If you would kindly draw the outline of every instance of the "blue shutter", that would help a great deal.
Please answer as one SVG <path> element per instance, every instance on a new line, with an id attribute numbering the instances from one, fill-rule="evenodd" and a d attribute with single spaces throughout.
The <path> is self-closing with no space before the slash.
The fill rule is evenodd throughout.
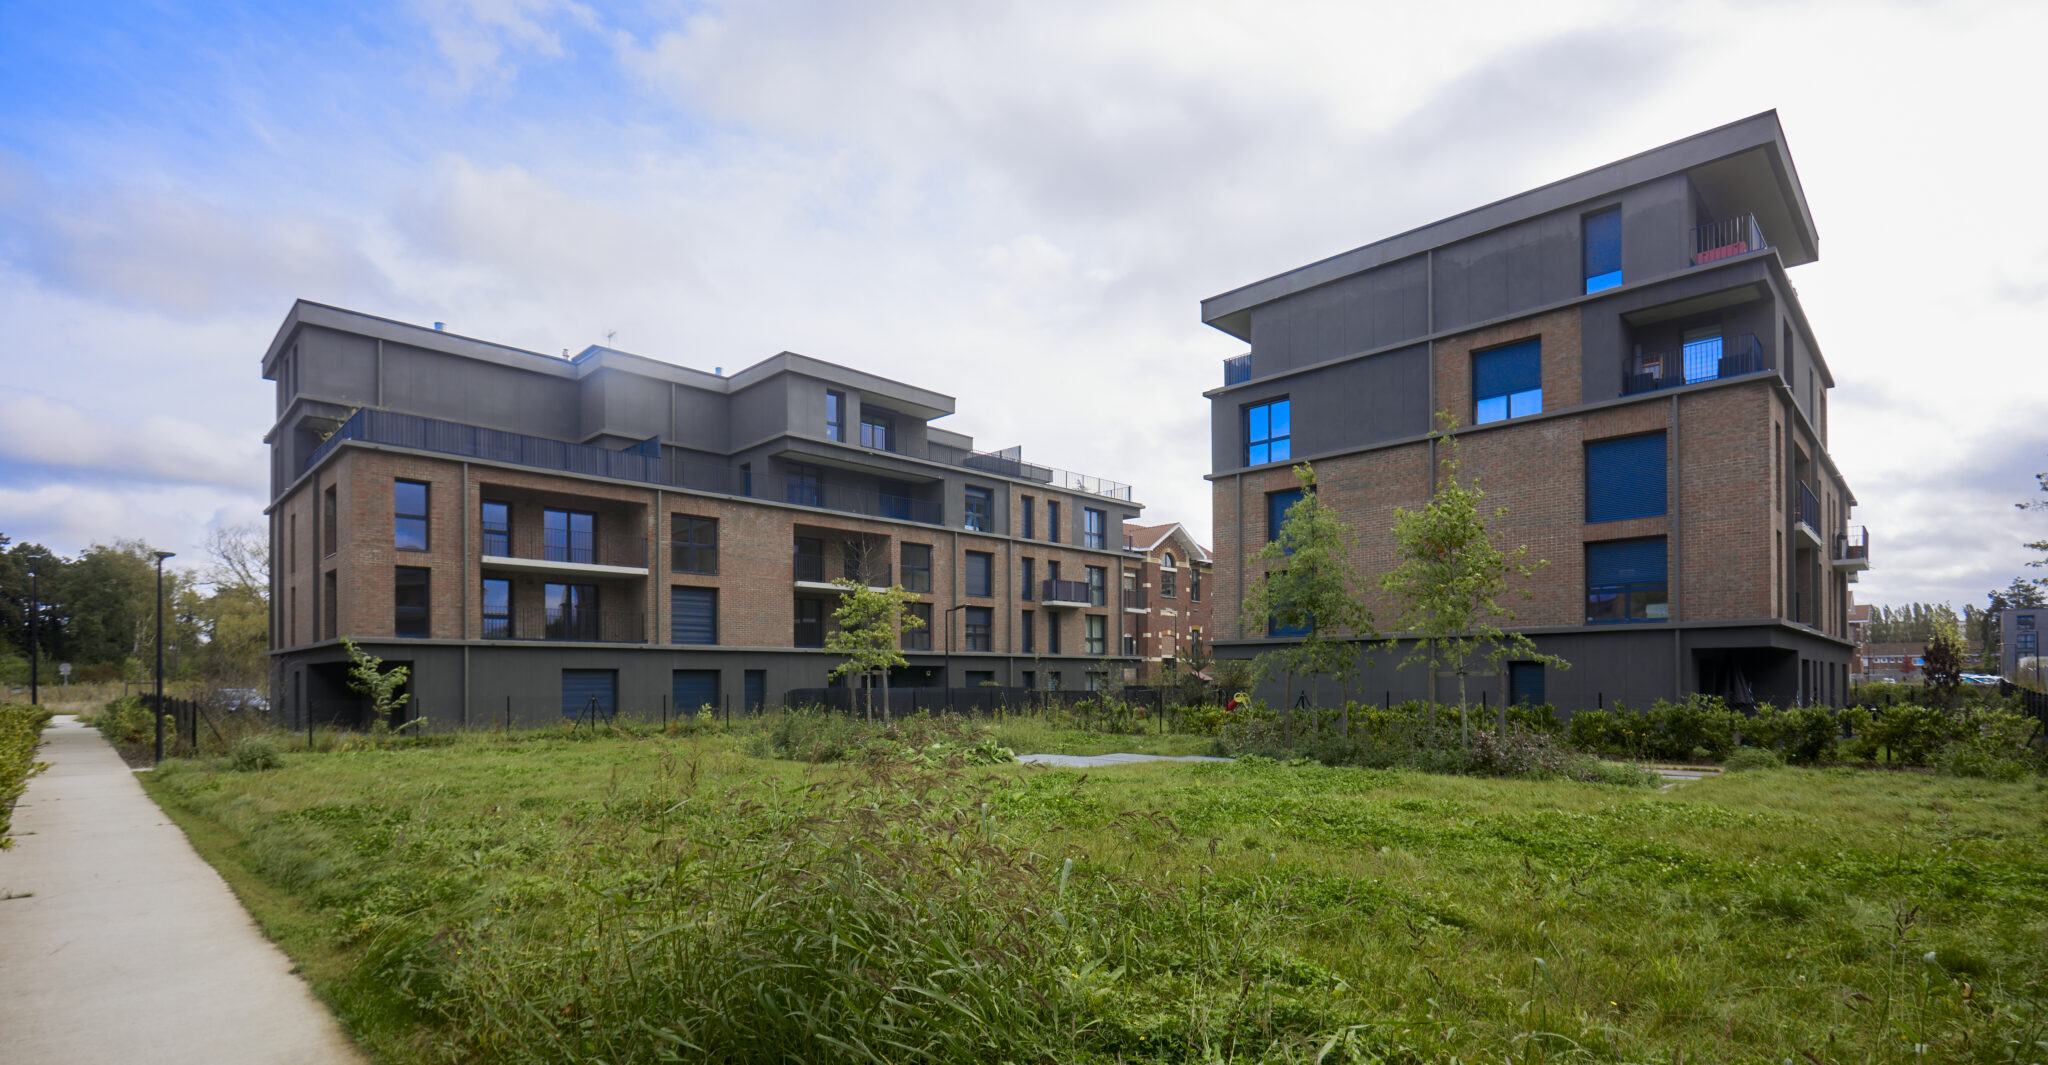
<path id="1" fill-rule="evenodd" d="M 671 642 L 677 644 L 717 644 L 716 607 L 716 589 L 679 587 L 672 589 L 671 604 Z"/>
<path id="2" fill-rule="evenodd" d="M 1303 490 L 1299 488 L 1268 494 L 1268 517 L 1267 542 L 1279 540 L 1288 509 L 1303 498 Z"/>
<path id="3" fill-rule="evenodd" d="M 678 716 L 694 715 L 707 706 L 715 709 L 719 704 L 720 673 L 715 670 L 674 670 L 672 676 L 672 693 L 674 710 Z"/>
<path id="4" fill-rule="evenodd" d="M 745 707 L 750 712 L 759 712 L 765 708 L 765 694 L 766 672 L 762 670 L 746 670 L 744 676 L 744 689 Z"/>
<path id="5" fill-rule="evenodd" d="M 1586 550 L 1587 583 L 1590 588 L 1632 584 L 1656 584 L 1666 581 L 1666 541 L 1660 538 L 1588 544 Z"/>
<path id="6" fill-rule="evenodd" d="M 616 713 L 616 672 L 612 670 L 565 670 L 561 673 L 561 712 L 563 716 L 574 718 L 584 714 L 592 698 L 597 698 L 600 715 L 608 717 Z"/>
<path id="7" fill-rule="evenodd" d="M 1599 522 L 1662 515 L 1667 512 L 1667 458 L 1665 433 L 1661 432 L 1624 439 L 1588 443 L 1585 448 L 1586 476 L 1586 522 Z"/>
<path id="8" fill-rule="evenodd" d="M 1621 231 L 1621 213 L 1618 207 L 1583 218 L 1583 263 L 1587 294 L 1622 284 Z"/>
<path id="9" fill-rule="evenodd" d="M 1474 354 L 1474 399 L 1485 399 L 1539 389 L 1541 385 L 1540 338 L 1530 340 Z"/>

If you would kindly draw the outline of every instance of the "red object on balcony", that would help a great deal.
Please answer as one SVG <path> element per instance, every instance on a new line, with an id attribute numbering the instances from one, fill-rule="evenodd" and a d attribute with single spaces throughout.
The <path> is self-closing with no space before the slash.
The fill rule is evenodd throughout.
<path id="1" fill-rule="evenodd" d="M 1746 242 L 1736 242 L 1702 252 L 1695 257 L 1695 264 L 1702 264 L 1720 259 L 1743 254 L 1750 250 Z"/>

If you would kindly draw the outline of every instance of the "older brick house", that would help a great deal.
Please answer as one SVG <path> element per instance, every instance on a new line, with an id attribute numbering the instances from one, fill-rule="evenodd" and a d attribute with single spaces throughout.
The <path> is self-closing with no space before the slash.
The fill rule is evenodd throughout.
<path id="1" fill-rule="evenodd" d="M 1312 459 L 1322 493 L 1361 534 L 1353 561 L 1369 576 L 1393 565 L 1392 511 L 1425 501 L 1436 477 L 1433 412 L 1450 413 L 1467 474 L 1510 513 L 1492 526 L 1498 540 L 1545 560 L 1516 621 L 1543 651 L 1571 661 L 1569 672 L 1526 662 L 1472 682 L 1491 699 L 1541 698 L 1566 709 L 1708 691 L 1746 700 L 1840 702 L 1850 671 L 1849 585 L 1869 563 L 1867 534 L 1847 524 L 1855 500 L 1828 450 L 1828 391 L 1836 381 L 1786 271 L 1818 258 L 1818 237 L 1775 113 L 1763 113 L 1204 300 L 1203 321 L 1249 343 L 1211 399 L 1217 653 L 1244 658 L 1284 636 L 1241 628 L 1239 615 L 1254 556 L 1296 494 L 1290 466 Z M 1365 688 L 1399 698 L 1425 695 L 1433 679 L 1366 652 Z"/>
<path id="2" fill-rule="evenodd" d="M 1124 653 L 1142 660 L 1140 667 L 1146 679 L 1157 679 L 1183 670 L 1186 657 L 1197 643 L 1206 647 L 1211 632 L 1209 588 L 1213 585 L 1213 562 L 1210 555 L 1180 524 L 1150 525 L 1127 523 L 1123 529 L 1126 557 L 1122 571 L 1124 612 L 1123 629 Z"/>

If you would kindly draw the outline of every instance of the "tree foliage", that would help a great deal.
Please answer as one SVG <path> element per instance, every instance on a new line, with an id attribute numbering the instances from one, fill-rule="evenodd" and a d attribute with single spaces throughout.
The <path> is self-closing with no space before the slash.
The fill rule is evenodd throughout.
<path id="1" fill-rule="evenodd" d="M 1430 671 L 1432 694 L 1436 675 L 1446 668 L 1456 669 L 1459 680 L 1459 712 L 1461 736 L 1467 733 L 1465 677 L 1475 658 L 1485 663 L 1489 672 L 1498 673 L 1508 658 L 1537 661 L 1560 668 L 1570 668 L 1562 658 L 1538 653 L 1533 642 L 1520 632 L 1503 630 L 1499 623 L 1515 621 L 1515 614 L 1500 603 L 1514 578 L 1529 579 L 1546 561 L 1529 562 L 1526 544 L 1505 552 L 1493 543 L 1481 505 L 1484 495 L 1477 482 L 1460 482 L 1458 443 L 1451 431 L 1457 421 L 1447 412 L 1439 414 L 1440 429 L 1432 435 L 1440 450 L 1438 483 L 1431 497 L 1419 511 L 1396 508 L 1393 532 L 1399 564 L 1381 575 L 1380 585 L 1399 604 L 1395 625 L 1417 637 L 1401 665 L 1421 664 Z M 1489 518 L 1504 518 L 1508 508 L 1497 507 Z M 1533 594 L 1523 588 L 1516 593 L 1526 599 Z"/>
<path id="2" fill-rule="evenodd" d="M 350 658 L 349 684 L 352 689 L 370 698 L 376 722 L 388 722 L 406 699 L 399 691 L 409 678 L 409 667 L 395 666 L 387 671 L 382 668 L 382 660 L 364 651 L 351 640 L 343 637 L 342 643 Z"/>
<path id="3" fill-rule="evenodd" d="M 2039 552 L 2042 557 L 2028 562 L 2029 567 L 2048 567 L 2048 539 L 2025 543 L 2026 548 Z M 2048 511 L 2048 499 L 2038 499 L 2017 503 L 2016 507 L 2023 511 L 2035 510 L 2040 511 Z M 2044 494 L 2048 494 L 2048 472 L 2035 474 L 2040 489 Z M 2048 588 L 2048 578 L 2038 578 L 2028 583 L 2040 588 Z"/>
<path id="4" fill-rule="evenodd" d="M 832 581 L 845 592 L 833 615 L 838 628 L 827 636 L 826 650 L 848 656 L 828 674 L 833 678 L 849 675 L 867 681 L 867 717 L 874 719 L 873 691 L 875 678 L 879 678 L 883 696 L 882 720 L 887 721 L 888 671 L 908 664 L 899 647 L 899 633 L 923 628 L 922 620 L 905 612 L 908 604 L 918 601 L 918 596 L 895 584 L 885 589 L 867 586 L 863 581 L 842 577 Z"/>
<path id="5" fill-rule="evenodd" d="M 1313 466 L 1303 463 L 1292 470 L 1304 493 L 1288 510 L 1278 536 L 1266 544 L 1253 559 L 1265 567 L 1264 578 L 1252 584 L 1246 605 L 1245 624 L 1248 631 L 1302 630 L 1300 641 L 1259 654 L 1255 668 L 1261 680 L 1279 672 L 1310 677 L 1318 700 L 1320 678 L 1327 676 L 1343 687 L 1358 671 L 1358 642 L 1379 638 L 1372 614 L 1360 599 L 1360 579 L 1348 556 L 1355 533 L 1318 494 Z"/>
<path id="6" fill-rule="evenodd" d="M 1944 709 L 1952 709 L 1965 667 L 1964 658 L 1964 644 L 1952 613 L 1935 621 L 1933 636 L 1925 646 L 1923 672 L 1927 689 L 1941 704 Z"/>
<path id="7" fill-rule="evenodd" d="M 1947 604 L 1925 603 L 1910 603 L 1900 607 L 1874 606 L 1865 628 L 1865 640 L 1870 643 L 1924 643 L 1934 637 L 1938 623 L 1957 625 L 1960 621 L 1952 607 Z"/>

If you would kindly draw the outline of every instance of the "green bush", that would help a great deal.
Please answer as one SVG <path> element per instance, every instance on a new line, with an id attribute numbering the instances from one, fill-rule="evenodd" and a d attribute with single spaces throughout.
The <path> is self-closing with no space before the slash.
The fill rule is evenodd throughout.
<path id="1" fill-rule="evenodd" d="M 767 727 L 750 738 L 748 750 L 757 756 L 818 763 L 854 761 L 870 764 L 897 762 L 934 766 L 994 764 L 1015 761 L 1014 753 L 997 743 L 986 724 L 955 716 L 921 713 L 886 723 L 865 722 L 853 716 L 816 708 L 800 708 L 769 717 Z"/>
<path id="2" fill-rule="evenodd" d="M 229 752 L 228 761 L 232 768 L 239 771 L 256 771 L 276 768 L 283 764 L 282 753 L 277 744 L 269 738 L 260 736 L 247 736 L 238 741 Z"/>
<path id="3" fill-rule="evenodd" d="M 1849 745 L 1852 756 L 1872 760 L 1880 758 L 1896 764 L 1927 765 L 1954 733 L 1954 723 L 1939 709 L 1909 704 L 1888 707 L 1874 714 L 1868 728 Z"/>
<path id="4" fill-rule="evenodd" d="M 1794 706 L 1781 709 L 1767 703 L 1757 707 L 1755 713 L 1740 724 L 1743 738 L 1758 747 L 1780 751 L 1787 761 L 1800 764 L 1811 764 L 1826 760 L 1833 754 L 1841 733 L 1841 720 L 1833 708 L 1820 705 Z"/>
<path id="5" fill-rule="evenodd" d="M 35 761 L 33 756 L 43 729 L 53 714 L 39 705 L 0 705 L 0 849 L 11 846 L 11 811 L 26 787 L 28 780 L 42 771 L 47 765 Z"/>
<path id="6" fill-rule="evenodd" d="M 1724 770 L 1731 773 L 1757 770 L 1783 768 L 1785 762 L 1776 752 L 1768 748 L 1752 747 L 1743 747 L 1730 754 L 1724 763 Z"/>

